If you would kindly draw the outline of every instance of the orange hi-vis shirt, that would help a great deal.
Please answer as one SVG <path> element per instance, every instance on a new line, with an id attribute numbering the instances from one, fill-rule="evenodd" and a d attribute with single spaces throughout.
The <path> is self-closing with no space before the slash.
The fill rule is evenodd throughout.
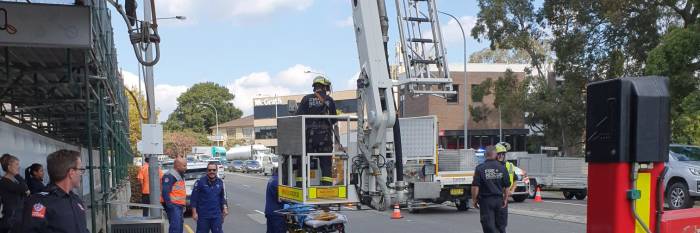
<path id="1" fill-rule="evenodd" d="M 142 194 L 150 194 L 150 190 L 149 179 L 148 180 L 149 174 L 149 163 L 144 162 L 138 173 L 137 178 L 141 183 L 142 190 L 141 191 Z M 163 176 L 163 172 L 160 168 L 158 169 L 159 173 L 159 180 L 161 180 Z"/>

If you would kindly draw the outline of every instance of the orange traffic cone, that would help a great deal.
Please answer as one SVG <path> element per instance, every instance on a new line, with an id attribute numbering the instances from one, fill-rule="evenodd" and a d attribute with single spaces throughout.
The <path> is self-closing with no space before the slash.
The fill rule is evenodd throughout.
<path id="1" fill-rule="evenodd" d="M 394 206 L 393 214 L 392 212 L 391 219 L 400 219 L 402 218 L 399 206 L 400 205 L 396 204 Z"/>
<path id="2" fill-rule="evenodd" d="M 536 192 L 536 194 L 534 200 L 536 202 L 542 202 L 541 192 L 540 191 L 540 187 L 537 187 Z"/>

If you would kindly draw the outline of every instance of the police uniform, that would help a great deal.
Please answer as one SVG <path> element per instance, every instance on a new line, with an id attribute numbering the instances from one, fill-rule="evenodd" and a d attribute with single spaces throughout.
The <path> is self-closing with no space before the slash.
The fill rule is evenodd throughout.
<path id="1" fill-rule="evenodd" d="M 26 201 L 23 215 L 22 232 L 25 233 L 88 233 L 86 221 L 86 208 L 80 197 L 71 191 L 68 194 L 54 184 L 50 184 L 44 191 L 33 195 Z"/>
<path id="2" fill-rule="evenodd" d="M 190 204 L 192 208 L 196 208 L 198 216 L 196 233 L 201 233 L 223 233 L 222 227 L 223 219 L 223 209 L 227 204 L 225 190 L 223 181 L 217 177 L 213 180 L 210 180 L 208 176 L 204 176 L 195 182 L 190 200 Z"/>
<path id="3" fill-rule="evenodd" d="M 306 153 L 331 153 L 333 150 L 333 144 L 332 135 L 333 125 L 338 121 L 335 119 L 306 119 Z M 334 100 L 323 92 L 318 94 L 311 94 L 304 96 L 295 115 L 336 115 L 337 112 Z M 321 169 L 321 180 L 324 185 L 331 185 L 333 181 L 332 176 L 332 157 L 328 156 L 319 157 Z"/>
<path id="4" fill-rule="evenodd" d="M 480 219 L 484 233 L 505 233 L 507 223 L 503 221 L 507 216 L 507 211 L 502 211 L 503 199 L 503 194 L 510 185 L 510 180 L 507 169 L 501 163 L 496 160 L 488 160 L 476 167 L 474 178 L 472 185 L 479 187 L 478 199 L 478 203 L 480 207 Z"/>
<path id="5" fill-rule="evenodd" d="M 265 212 L 265 216 L 267 220 L 267 226 L 266 233 L 283 233 L 287 232 L 286 224 L 285 220 L 282 215 L 274 211 L 283 209 L 283 204 L 279 201 L 278 194 L 278 177 L 275 173 L 270 179 L 267 184 L 266 195 Z"/>
<path id="6" fill-rule="evenodd" d="M 163 176 L 162 181 L 162 192 L 161 196 L 169 222 L 170 227 L 168 233 L 183 233 L 184 218 L 183 219 L 186 202 L 186 192 L 184 180 L 179 172 L 172 170 Z"/>

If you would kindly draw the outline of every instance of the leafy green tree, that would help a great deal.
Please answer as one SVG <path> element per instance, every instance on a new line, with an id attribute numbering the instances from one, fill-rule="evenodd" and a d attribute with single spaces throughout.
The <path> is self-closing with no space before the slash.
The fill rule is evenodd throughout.
<path id="1" fill-rule="evenodd" d="M 221 123 L 240 118 L 242 114 L 241 110 L 235 107 L 232 102 L 235 97 L 227 88 L 218 84 L 211 82 L 195 84 L 177 98 L 178 106 L 169 117 L 164 126 L 165 130 L 179 130 L 190 129 L 195 132 L 200 133 L 207 133 L 211 131 L 210 128 L 216 125 L 216 117 L 214 109 L 204 104 L 213 105 L 218 113 L 218 117 L 219 123 Z"/>
<path id="2" fill-rule="evenodd" d="M 517 49 L 499 49 L 493 50 L 489 48 L 486 48 L 479 51 L 472 53 L 469 57 L 469 63 L 489 63 L 487 64 L 495 63 L 520 64 L 530 64 L 530 57 L 528 53 L 523 50 Z"/>

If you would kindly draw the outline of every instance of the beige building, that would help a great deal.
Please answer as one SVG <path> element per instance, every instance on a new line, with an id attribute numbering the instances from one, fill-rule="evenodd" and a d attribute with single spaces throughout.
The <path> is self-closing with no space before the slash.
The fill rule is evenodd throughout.
<path id="1" fill-rule="evenodd" d="M 270 97 L 254 98 L 254 118 L 253 122 L 254 128 L 254 143 L 264 145 L 276 152 L 277 144 L 277 117 L 284 117 L 293 115 L 288 110 L 288 102 L 292 100 L 298 104 L 306 94 L 297 95 Z M 357 111 L 357 99 L 355 90 L 333 91 L 330 96 L 335 100 L 336 108 L 342 115 L 348 115 L 355 116 Z M 341 133 L 346 131 L 348 124 L 340 122 L 339 126 Z M 355 129 L 357 124 L 350 124 L 350 129 Z"/>
<path id="2" fill-rule="evenodd" d="M 484 81 L 489 78 L 494 81 L 503 76 L 507 69 L 511 70 L 518 79 L 522 81 L 526 75 L 525 70 L 530 66 L 525 64 L 467 64 L 467 75 L 468 81 L 465 87 L 464 66 L 450 66 L 450 75 L 453 81 L 453 86 L 458 94 L 453 97 L 447 98 L 425 95 L 414 97 L 407 96 L 403 102 L 403 112 L 405 117 L 436 115 L 439 121 L 440 139 L 440 147 L 452 149 L 463 148 L 464 142 L 464 108 L 470 106 L 488 110 L 486 114 L 482 114 L 483 119 L 476 121 L 469 113 L 468 131 L 469 139 L 468 144 L 470 148 L 482 148 L 489 145 L 493 145 L 500 141 L 505 141 L 510 143 L 515 151 L 524 151 L 526 147 L 526 136 L 530 133 L 524 123 L 524 114 L 519 118 L 514 119 L 509 123 L 499 120 L 499 110 L 493 106 L 495 98 L 494 94 L 486 95 L 481 99 L 473 99 L 473 91 Z M 465 90 L 468 94 L 467 101 L 465 105 Z M 500 129 L 502 129 L 503 139 L 499 139 L 500 135 Z"/>
<path id="3" fill-rule="evenodd" d="M 248 145 L 254 143 L 254 126 L 253 115 L 249 115 L 244 117 L 227 122 L 219 125 L 220 134 L 224 139 L 224 147 L 230 147 L 237 143 L 240 143 Z M 212 127 L 211 126 L 212 132 L 215 132 L 216 126 Z"/>

